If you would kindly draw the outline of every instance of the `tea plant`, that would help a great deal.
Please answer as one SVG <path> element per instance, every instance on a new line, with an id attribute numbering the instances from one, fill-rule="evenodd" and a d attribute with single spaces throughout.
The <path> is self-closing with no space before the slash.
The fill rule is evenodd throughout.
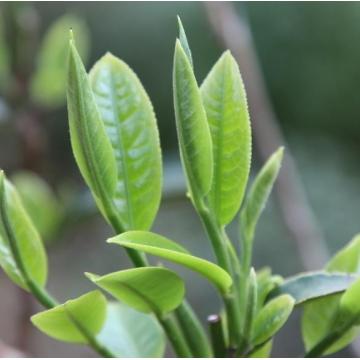
<path id="1" fill-rule="evenodd" d="M 237 64 L 228 50 L 216 63 L 200 87 L 195 78 L 191 53 L 183 27 L 179 21 L 180 34 L 175 46 L 173 77 L 174 107 L 181 159 L 187 183 L 188 195 L 204 227 L 216 257 L 216 264 L 191 254 L 180 244 L 150 231 L 160 203 L 162 182 L 162 162 L 155 116 L 149 98 L 136 75 L 124 62 L 109 53 L 102 57 L 87 75 L 71 35 L 68 68 L 68 86 L 67 95 L 71 144 L 78 167 L 101 213 L 116 234 L 106 242 L 126 250 L 135 268 L 100 275 L 86 273 L 87 278 L 101 288 L 60 304 L 46 292 L 47 260 L 42 242 L 22 204 L 15 188 L 2 172 L 0 179 L 0 263 L 3 269 L 17 285 L 32 293 L 47 310 L 34 315 L 31 320 L 36 327 L 51 337 L 66 342 L 87 344 L 101 355 L 108 357 L 158 357 L 163 355 L 166 335 L 176 355 L 182 357 L 269 357 L 272 345 L 272 339 L 287 320 L 295 306 L 303 307 L 302 330 L 307 355 L 312 357 L 330 354 L 348 345 L 358 333 L 360 322 L 360 235 L 356 237 L 330 260 L 323 271 L 300 274 L 285 280 L 267 268 L 256 271 L 252 266 L 252 251 L 256 227 L 279 171 L 283 155 L 283 148 L 276 150 L 260 171 L 244 196 L 248 181 L 251 161 L 251 131 L 245 91 Z M 223 309 L 208 318 L 209 329 L 208 334 L 186 299 L 184 282 L 175 272 L 163 266 L 151 266 L 147 254 L 184 266 L 201 275 L 215 287 L 223 302 Z M 230 240 L 226 233 L 226 227 L 239 214 L 239 244 Z M 108 301 L 101 290 L 110 294 L 116 301 Z"/>

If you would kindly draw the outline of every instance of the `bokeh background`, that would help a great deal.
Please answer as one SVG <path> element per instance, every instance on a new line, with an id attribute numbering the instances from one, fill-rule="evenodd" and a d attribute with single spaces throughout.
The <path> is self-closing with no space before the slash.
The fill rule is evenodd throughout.
<path id="1" fill-rule="evenodd" d="M 62 86 L 66 57 L 62 44 L 67 42 L 67 27 L 74 27 L 88 70 L 105 51 L 110 51 L 127 62 L 139 76 L 153 103 L 158 121 L 164 158 L 165 178 L 164 195 L 154 230 L 182 243 L 196 254 L 213 260 L 213 255 L 197 217 L 185 195 L 184 183 L 179 162 L 173 109 L 171 76 L 174 42 L 177 35 L 176 14 L 181 16 L 192 49 L 197 78 L 200 83 L 223 50 L 224 45 L 214 33 L 206 4 L 199 2 L 58 2 L 20 3 L 11 4 L 0 3 L 0 166 L 17 181 L 25 196 L 40 191 L 39 202 L 43 201 L 47 216 L 39 210 L 33 209 L 47 241 L 50 263 L 49 289 L 61 300 L 77 296 L 93 287 L 83 276 L 84 271 L 104 273 L 128 267 L 129 262 L 120 250 L 115 251 L 103 241 L 111 234 L 111 230 L 97 213 L 76 167 L 70 148 L 65 100 Z M 241 18 L 252 35 L 251 42 L 255 50 L 268 99 L 284 138 L 273 144 L 273 150 L 284 141 L 297 167 L 297 176 L 305 192 L 312 220 L 325 242 L 327 250 L 332 253 L 349 241 L 354 234 L 360 231 L 359 217 L 360 211 L 360 100 L 360 3 L 300 3 L 242 2 L 234 4 L 233 13 Z M 93 352 L 83 347 L 62 344 L 46 337 L 28 325 L 27 312 L 36 312 L 37 306 L 0 273 L 0 340 L 7 344 L 19 348 L 32 355 L 45 357 L 92 356 Z M 273 195 L 260 222 L 256 237 L 254 261 L 257 268 L 268 265 L 277 273 L 286 276 L 306 269 L 306 261 L 299 255 L 301 244 L 295 241 L 283 218 L 278 199 Z M 208 314 L 217 312 L 220 303 L 213 289 L 202 279 L 178 267 L 187 282 L 188 297 L 204 322 Z M 296 311 L 275 342 L 273 356 L 286 356 L 303 354 L 299 326 L 300 311 Z M 263 162 L 260 147 L 254 146 L 253 175 Z M 40 175 L 45 184 L 20 171 L 30 170 Z M 232 40 L 234 44 L 246 35 L 234 32 Z M 236 222 L 229 227 L 230 234 L 237 239 Z M 46 59 L 57 64 L 45 71 Z M 347 349 L 341 355 L 354 355 L 354 349 Z M 249 114 L 257 111 L 255 98 Z M 44 196 L 43 191 L 47 185 L 51 191 Z M 321 268 L 324 262 L 322 257 L 316 267 Z M 55 21 L 62 30 L 54 30 Z M 265 123 L 262 136 L 267 136 Z"/>

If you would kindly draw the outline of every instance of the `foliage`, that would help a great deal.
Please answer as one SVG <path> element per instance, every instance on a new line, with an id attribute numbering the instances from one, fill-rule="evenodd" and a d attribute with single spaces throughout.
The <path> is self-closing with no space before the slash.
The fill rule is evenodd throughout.
<path id="1" fill-rule="evenodd" d="M 185 31 L 179 18 L 180 38 L 175 45 L 173 77 L 174 106 L 180 153 L 190 198 L 207 234 L 216 256 L 216 264 L 191 254 L 179 244 L 150 231 L 159 206 L 162 183 L 162 169 L 158 130 L 151 102 L 135 73 L 123 61 L 108 53 L 98 61 L 88 75 L 71 34 L 67 78 L 67 98 L 71 143 L 76 163 L 100 211 L 116 234 L 107 241 L 126 250 L 135 267 L 116 271 L 105 275 L 85 274 L 90 281 L 117 299 L 110 303 L 99 289 L 59 305 L 45 290 L 47 270 L 46 256 L 40 237 L 24 207 L 31 211 L 31 198 L 18 180 L 17 182 L 24 201 L 19 198 L 14 187 L 1 171 L 0 179 L 0 265 L 13 281 L 32 293 L 48 309 L 32 317 L 33 324 L 44 333 L 61 341 L 87 344 L 101 355 L 108 357 L 162 356 L 165 348 L 165 333 L 178 357 L 227 357 L 269 357 L 273 338 L 287 321 L 295 306 L 304 307 L 302 328 L 307 356 L 321 356 L 341 349 L 355 337 L 360 321 L 359 293 L 360 285 L 359 275 L 360 253 L 358 236 L 332 259 L 323 271 L 296 275 L 284 280 L 267 269 L 255 271 L 252 265 L 252 251 L 256 227 L 280 170 L 283 154 L 282 147 L 273 153 L 249 186 L 248 182 L 251 158 L 251 130 L 245 90 L 237 64 L 230 52 L 226 51 L 216 63 L 200 88 L 195 76 L 191 52 Z M 148 254 L 183 266 L 201 275 L 215 286 L 223 304 L 217 315 L 209 321 L 211 340 L 185 297 L 185 284 L 178 274 L 161 264 L 151 265 Z M 239 224 L 240 255 L 226 233 L 226 227 L 237 216 Z M 50 191 L 38 201 L 54 203 Z M 50 63 L 51 56 L 44 51 L 43 59 Z M 45 234 L 44 225 L 37 223 L 39 230 Z"/>

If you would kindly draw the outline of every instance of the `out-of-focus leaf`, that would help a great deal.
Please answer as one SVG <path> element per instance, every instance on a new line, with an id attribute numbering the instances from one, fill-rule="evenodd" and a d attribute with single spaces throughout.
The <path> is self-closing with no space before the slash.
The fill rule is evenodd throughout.
<path id="1" fill-rule="evenodd" d="M 309 273 L 305 273 L 286 279 L 281 285 L 277 287 L 269 294 L 268 299 L 269 299 L 282 294 L 289 294 L 294 298 L 297 305 L 306 301 L 325 296 L 345 291 L 356 279 L 356 275 L 340 273 L 316 272 L 311 272 Z"/>
<path id="2" fill-rule="evenodd" d="M 295 302 L 291 296 L 287 295 L 282 295 L 272 300 L 264 306 L 255 318 L 251 340 L 252 345 L 257 345 L 262 343 L 272 338 L 279 329 L 284 325 L 291 313 L 293 309 Z"/>
<path id="3" fill-rule="evenodd" d="M 226 293 L 229 289 L 232 283 L 232 279 L 228 273 L 220 267 L 208 261 L 191 255 L 187 250 L 176 243 L 160 235 L 154 233 L 142 231 L 130 231 L 114 237 L 108 240 L 109 243 L 114 243 L 124 247 L 144 252 L 153 255 L 158 256 L 184 266 L 194 271 L 199 273 L 205 277 L 217 287 L 222 293 Z"/>
<path id="4" fill-rule="evenodd" d="M 161 155 L 159 141 L 159 136 L 154 113 L 150 100 L 138 78 L 135 74 L 123 61 L 108 53 L 97 62 L 90 73 L 90 80 L 100 114 L 115 154 L 117 165 L 117 184 L 113 198 L 124 229 L 140 229 L 147 230 L 151 227 L 159 206 L 161 195 L 162 173 Z"/>
<path id="5" fill-rule="evenodd" d="M 257 273 L 257 287 L 258 291 L 257 298 L 257 311 L 261 309 L 265 302 L 267 297 L 272 290 L 277 286 L 281 285 L 283 282 L 283 278 L 280 276 L 276 275 L 272 275 L 271 270 L 270 268 L 262 268 L 264 269 L 260 269 Z"/>
<path id="6" fill-rule="evenodd" d="M 255 232 L 256 225 L 269 197 L 274 183 L 279 172 L 283 155 L 283 148 L 281 147 L 273 154 L 271 156 L 262 168 L 256 177 L 251 187 L 243 209 L 241 212 L 241 230 L 245 237 L 249 241 L 251 241 Z"/>
<path id="7" fill-rule="evenodd" d="M 193 68 L 193 63 L 192 56 L 190 48 L 184 28 L 181 21 L 180 17 L 178 15 L 177 20 L 178 18 L 179 35 L 179 39 L 182 47 L 185 53 L 186 54 L 191 65 Z"/>
<path id="8" fill-rule="evenodd" d="M 41 331 L 51 337 L 61 341 L 75 343 L 88 343 L 88 336 L 95 336 L 99 333 L 103 326 L 106 318 L 106 309 L 107 305 L 105 297 L 97 290 L 88 293 L 77 298 L 66 302 L 51 309 L 39 313 L 31 317 L 32 323 Z"/>
<path id="9" fill-rule="evenodd" d="M 0 265 L 11 279 L 18 285 L 25 289 L 28 289 L 27 281 L 30 280 L 42 286 L 46 283 L 47 275 L 47 259 L 43 244 L 37 231 L 31 221 L 22 204 L 21 200 L 14 187 L 5 177 L 3 171 L 0 171 Z"/>
<path id="10" fill-rule="evenodd" d="M 267 342 L 266 343 L 255 350 L 248 355 L 249 358 L 268 358 L 270 357 L 273 343 L 273 341 L 271 340 Z"/>
<path id="11" fill-rule="evenodd" d="M 32 98 L 39 104 L 46 107 L 55 107 L 61 105 L 65 102 L 66 94 L 66 63 L 68 55 L 68 31 L 73 28 L 79 52 L 85 63 L 88 56 L 89 48 L 89 35 L 87 26 L 83 20 L 73 15 L 64 15 L 54 22 L 47 31 L 41 45 L 36 61 L 37 63 L 36 70 L 31 81 L 31 85 L 30 89 Z"/>
<path id="12" fill-rule="evenodd" d="M 348 319 L 353 320 L 356 324 L 360 325 L 360 276 L 345 292 L 340 299 L 339 308 L 340 314 L 344 317 L 346 316 Z"/>
<path id="13" fill-rule="evenodd" d="M 226 51 L 216 63 L 201 86 L 201 93 L 209 124 L 212 138 L 214 166 L 212 185 L 208 195 L 211 206 L 220 224 L 225 225 L 231 221 L 239 210 L 244 194 L 249 175 L 251 158 L 251 130 L 245 90 L 237 63 L 228 50 Z"/>
<path id="14" fill-rule="evenodd" d="M 202 197 L 209 192 L 212 180 L 213 164 L 211 137 L 205 111 L 203 106 L 200 92 L 189 60 L 179 40 L 177 40 L 175 48 L 173 78 L 174 104 L 181 159 L 190 189 L 191 196 Z"/>
<path id="15" fill-rule="evenodd" d="M 9 53 L 5 38 L 4 29 L 4 21 L 2 12 L 0 10 L 0 88 L 2 91 L 5 90 L 8 83 L 10 73 L 9 58 Z"/>
<path id="16" fill-rule="evenodd" d="M 12 177 L 12 181 L 18 192 L 22 200 L 24 206 L 35 226 L 41 235 L 45 242 L 52 240 L 58 229 L 58 227 L 63 216 L 63 210 L 55 195 L 49 185 L 40 177 L 34 173 L 26 171 L 21 171 L 16 173 Z"/>
<path id="17" fill-rule="evenodd" d="M 67 94 L 69 123 L 72 149 L 78 166 L 87 184 L 93 192 L 95 199 L 99 205 L 105 216 L 107 215 L 102 206 L 108 206 L 109 199 L 114 195 L 117 181 L 117 167 L 114 152 L 99 113 L 87 74 L 75 46 L 72 38 L 70 41 L 70 48 L 68 72 L 68 87 Z"/>
<path id="18" fill-rule="evenodd" d="M 117 299 L 139 311 L 147 313 L 152 312 L 159 314 L 163 314 L 175 309 L 181 302 L 184 296 L 185 289 L 182 279 L 174 272 L 164 268 L 156 267 L 143 267 L 115 272 L 103 276 L 99 276 L 94 274 L 86 273 L 86 276 L 97 285 L 111 294 Z"/>
<path id="19" fill-rule="evenodd" d="M 106 321 L 101 331 L 97 336 L 97 340 L 118 357 L 125 358 L 159 358 L 163 356 L 166 342 L 163 330 L 153 315 L 139 312 L 121 303 L 108 302 Z"/>

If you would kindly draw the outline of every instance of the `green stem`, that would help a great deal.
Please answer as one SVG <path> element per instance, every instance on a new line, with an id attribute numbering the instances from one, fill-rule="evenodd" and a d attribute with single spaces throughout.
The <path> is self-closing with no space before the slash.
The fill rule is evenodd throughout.
<path id="1" fill-rule="evenodd" d="M 216 358 L 222 358 L 226 357 L 227 347 L 225 338 L 224 333 L 223 325 L 221 317 L 218 315 L 209 315 L 208 320 L 210 332 L 214 354 Z"/>
<path id="2" fill-rule="evenodd" d="M 168 314 L 164 316 L 157 316 L 167 335 L 177 356 L 189 358 L 194 357 L 185 339 L 179 326 L 174 318 L 172 314 Z"/>
<path id="3" fill-rule="evenodd" d="M 206 357 L 204 358 L 213 357 L 210 344 L 207 336 L 198 318 L 186 300 L 184 300 L 182 304 L 175 310 L 174 314 L 185 337 L 188 344 L 195 358 L 196 357 Z"/>

